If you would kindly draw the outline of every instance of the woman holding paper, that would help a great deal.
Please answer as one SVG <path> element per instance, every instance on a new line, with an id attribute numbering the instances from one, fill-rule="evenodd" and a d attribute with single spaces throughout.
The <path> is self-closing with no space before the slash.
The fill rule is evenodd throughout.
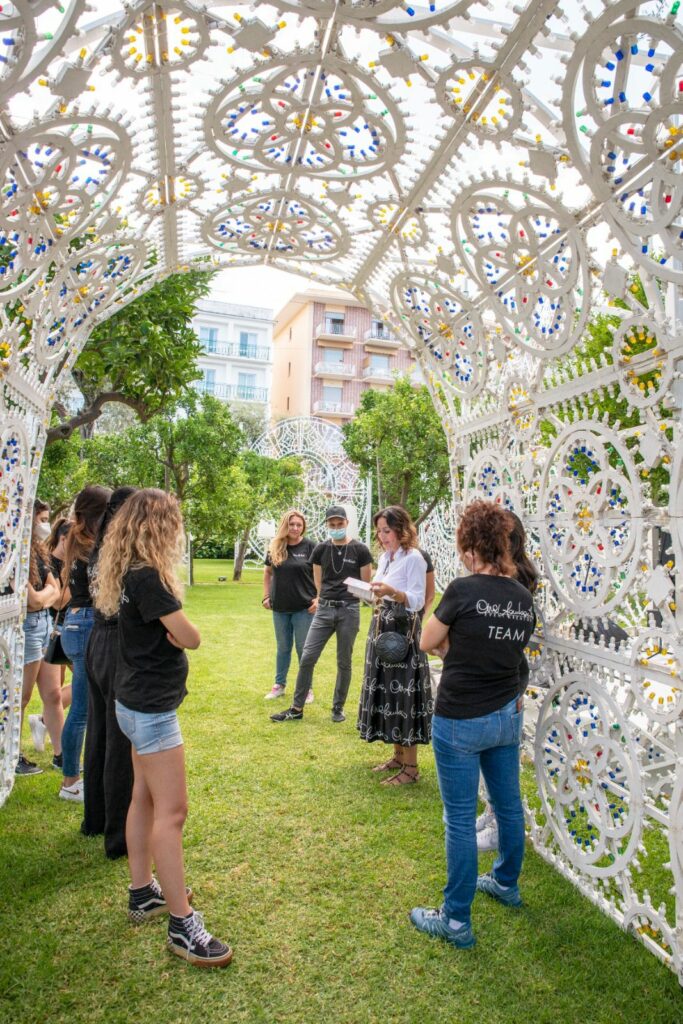
<path id="1" fill-rule="evenodd" d="M 373 769 L 378 772 L 395 770 L 396 774 L 385 780 L 384 785 L 410 784 L 418 781 L 417 746 L 430 743 L 433 705 L 430 678 L 426 655 L 420 651 L 421 622 L 419 614 L 425 603 L 427 565 L 417 546 L 417 532 L 409 514 L 401 506 L 391 506 L 375 514 L 373 522 L 383 551 L 371 586 L 376 601 L 367 641 L 364 677 L 360 700 L 357 727 L 363 740 L 373 742 L 377 740 L 393 745 L 393 756 Z M 379 635 L 388 632 L 400 632 L 409 639 L 407 652 L 398 663 L 389 664 L 377 649 Z"/>

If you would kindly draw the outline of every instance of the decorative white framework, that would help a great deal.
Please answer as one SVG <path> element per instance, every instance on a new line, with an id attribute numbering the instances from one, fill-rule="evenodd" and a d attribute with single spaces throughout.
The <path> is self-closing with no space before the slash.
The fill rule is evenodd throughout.
<path id="1" fill-rule="evenodd" d="M 165 275 L 198 266 L 267 264 L 345 287 L 393 324 L 420 359 L 450 442 L 455 506 L 435 516 L 429 534 L 447 545 L 459 506 L 478 494 L 501 501 L 523 516 L 545 576 L 540 602 L 543 623 L 533 645 L 534 754 L 540 801 L 528 810 L 535 849 L 683 978 L 683 733 L 680 678 L 683 614 L 673 595 L 683 559 L 683 448 L 681 430 L 683 343 L 675 317 L 683 275 L 682 185 L 683 41 L 677 2 L 661 3 L 482 0 L 280 0 L 255 4 L 180 0 L 153 2 L 11 0 L 0 11 L 0 244 L 2 419 L 0 442 L 0 596 L 0 801 L 8 795 L 17 748 L 29 519 L 55 386 L 71 366 L 92 327 Z M 612 346 L 586 344 L 589 321 L 599 311 L 614 317 Z M 607 617 L 628 632 L 619 645 Z"/>

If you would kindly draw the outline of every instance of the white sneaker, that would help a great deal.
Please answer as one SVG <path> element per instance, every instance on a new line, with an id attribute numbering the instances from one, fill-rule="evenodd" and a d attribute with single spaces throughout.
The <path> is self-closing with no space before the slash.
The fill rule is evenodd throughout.
<path id="1" fill-rule="evenodd" d="M 37 752 L 44 752 L 45 748 L 45 740 L 47 733 L 46 727 L 39 714 L 31 714 L 29 717 L 29 725 L 33 741 L 34 747 Z"/>
<path id="2" fill-rule="evenodd" d="M 285 687 L 279 684 L 275 684 L 269 693 L 265 695 L 265 700 L 272 700 L 284 696 L 285 692 Z"/>
<path id="3" fill-rule="evenodd" d="M 486 827 L 477 833 L 477 849 L 479 853 L 492 852 L 498 850 L 498 827 L 496 822 Z"/>
<path id="4" fill-rule="evenodd" d="M 70 787 L 61 786 L 59 793 L 59 798 L 68 801 L 82 803 L 84 802 L 83 789 L 83 780 L 80 779 Z"/>
<path id="5" fill-rule="evenodd" d="M 311 690 L 309 690 L 305 699 L 305 704 L 309 705 L 313 703 L 315 698 L 314 697 L 314 692 Z"/>
<path id="6" fill-rule="evenodd" d="M 479 832 L 492 825 L 496 824 L 495 814 L 490 804 L 487 803 L 482 813 L 476 818 L 476 831 Z"/>

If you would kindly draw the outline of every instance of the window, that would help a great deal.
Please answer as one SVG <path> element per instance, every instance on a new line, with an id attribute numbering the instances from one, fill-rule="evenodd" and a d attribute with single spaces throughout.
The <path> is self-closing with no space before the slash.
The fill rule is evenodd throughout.
<path id="1" fill-rule="evenodd" d="M 343 388 L 340 386 L 323 386 L 322 393 L 323 401 L 327 407 L 342 406 Z"/>
<path id="2" fill-rule="evenodd" d="M 239 338 L 239 354 L 241 357 L 256 358 L 257 352 L 257 348 L 258 334 L 245 331 L 240 331 Z"/>
<path id="3" fill-rule="evenodd" d="M 326 364 L 330 364 L 337 365 L 343 363 L 343 352 L 336 348 L 323 348 L 322 353 L 323 357 L 322 361 Z"/>
<path id="4" fill-rule="evenodd" d="M 325 332 L 328 333 L 340 335 L 344 333 L 344 315 L 339 313 L 325 313 Z"/>
<path id="5" fill-rule="evenodd" d="M 215 390 L 215 379 L 216 371 L 213 369 L 202 369 L 203 381 L 203 385 L 202 390 L 208 394 L 214 394 Z"/>
<path id="6" fill-rule="evenodd" d="M 200 328 L 200 341 L 202 344 L 205 351 L 211 353 L 217 351 L 218 333 L 218 328 L 213 328 L 202 326 Z"/>
<path id="7" fill-rule="evenodd" d="M 240 372 L 238 375 L 237 397 L 246 400 L 251 400 L 255 398 L 256 386 L 256 374 L 250 373 L 244 373 Z"/>
<path id="8" fill-rule="evenodd" d="M 375 338 L 381 339 L 389 337 L 389 333 L 386 329 L 382 320 L 373 319 L 371 327 L 371 336 Z"/>
<path id="9" fill-rule="evenodd" d="M 370 366 L 374 369 L 390 370 L 390 356 L 383 354 L 376 354 L 374 353 L 370 355 Z"/>

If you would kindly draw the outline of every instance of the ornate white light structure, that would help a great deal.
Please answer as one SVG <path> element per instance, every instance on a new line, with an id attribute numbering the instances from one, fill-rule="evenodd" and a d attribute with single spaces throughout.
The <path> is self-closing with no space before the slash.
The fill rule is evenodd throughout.
<path id="1" fill-rule="evenodd" d="M 56 382 L 67 372 L 92 327 L 161 277 L 194 266 L 268 264 L 346 287 L 393 324 L 419 357 L 448 435 L 453 469 L 454 510 L 477 494 L 500 500 L 523 516 L 544 571 L 543 626 L 534 646 L 536 731 L 532 739 L 541 804 L 528 810 L 535 849 L 683 977 L 683 731 L 680 688 L 682 613 L 674 601 L 683 558 L 683 448 L 681 430 L 683 343 L 675 316 L 682 282 L 683 43 L 678 4 L 533 1 L 513 8 L 511 0 L 284 0 L 258 4 L 177 0 L 125 4 L 12 0 L 0 11 L 0 288 L 4 293 L 0 342 L 3 412 L 0 452 L 0 800 L 8 794 L 17 747 L 28 522 Z M 588 321 L 599 311 L 611 316 L 612 344 L 588 343 Z M 440 512 L 430 525 L 431 536 L 452 537 L 453 512 Z M 629 638 L 618 645 L 607 618 L 625 628 Z"/>

